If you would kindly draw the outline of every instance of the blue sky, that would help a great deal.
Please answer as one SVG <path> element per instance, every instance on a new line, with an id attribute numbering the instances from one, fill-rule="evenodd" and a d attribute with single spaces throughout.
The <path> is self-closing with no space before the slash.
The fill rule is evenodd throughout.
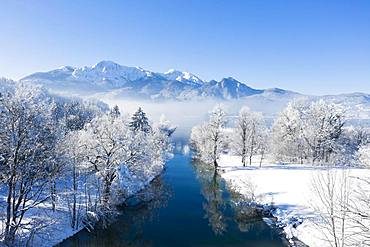
<path id="1" fill-rule="evenodd" d="M 189 71 L 207 80 L 231 76 L 252 86 L 260 88 L 278 87 L 309 94 L 329 94 L 360 91 L 370 93 L 370 0 L 329 1 L 249 0 L 178 0 L 86 1 L 78 0 L 74 1 L 56 0 L 49 1 L 13 0 L 2 0 L 0 4 L 0 76 L 18 79 L 33 72 L 48 70 L 65 65 L 79 66 L 92 65 L 101 60 L 112 60 L 124 65 L 139 66 L 151 70 L 164 72 L 171 68 Z"/>

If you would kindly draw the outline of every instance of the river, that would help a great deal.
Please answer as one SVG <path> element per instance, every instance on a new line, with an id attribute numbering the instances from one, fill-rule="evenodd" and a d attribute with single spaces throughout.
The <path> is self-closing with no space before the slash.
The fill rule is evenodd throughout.
<path id="1" fill-rule="evenodd" d="M 152 182 L 150 187 L 135 197 L 127 201 L 126 205 L 120 206 L 120 213 L 115 221 L 106 229 L 98 228 L 91 232 L 83 230 L 60 244 L 61 247 L 99 246 L 152 247 L 174 247 L 203 246 L 216 247 L 220 246 L 237 247 L 278 247 L 287 246 L 286 242 L 278 229 L 272 228 L 265 223 L 260 216 L 257 216 L 247 208 L 238 206 L 234 203 L 235 195 L 229 192 L 220 176 L 207 166 L 193 162 L 190 156 L 177 151 L 172 159 L 168 162 L 167 167 L 163 174 Z"/>

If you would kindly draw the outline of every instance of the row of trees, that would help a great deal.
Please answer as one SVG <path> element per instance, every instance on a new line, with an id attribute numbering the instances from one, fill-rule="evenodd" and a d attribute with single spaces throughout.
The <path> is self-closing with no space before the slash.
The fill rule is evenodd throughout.
<path id="1" fill-rule="evenodd" d="M 233 126 L 226 128 L 226 118 L 225 113 L 221 106 L 217 106 L 210 112 L 209 121 L 192 129 L 191 142 L 197 158 L 207 163 L 213 164 L 217 167 L 217 160 L 222 152 L 227 152 L 241 156 L 242 165 L 252 164 L 252 159 L 255 155 L 259 155 L 261 164 L 266 152 L 276 161 L 283 162 L 293 162 L 319 164 L 349 164 L 360 161 L 365 162 L 367 150 L 369 149 L 370 137 L 369 129 L 362 127 L 346 127 L 344 113 L 340 106 L 322 101 L 310 102 L 300 99 L 291 102 L 277 117 L 269 129 L 261 113 L 255 112 L 246 107 L 242 108 Z"/>
<path id="2" fill-rule="evenodd" d="M 0 234 L 8 245 L 14 244 L 18 232 L 28 232 L 30 239 L 41 224 L 49 224 L 37 222 L 37 217 L 25 220 L 27 213 L 41 204 L 50 205 L 53 211 L 59 206 L 68 206 L 71 214 L 71 227 L 77 229 L 82 222 L 91 227 L 97 221 L 105 222 L 115 211 L 115 206 L 121 199 L 134 193 L 162 171 L 164 163 L 172 148 L 168 139 L 173 130 L 167 121 L 152 126 L 141 108 L 131 117 L 121 114 L 117 105 L 109 112 L 95 104 L 87 104 L 83 102 L 52 98 L 41 89 L 20 84 L 0 93 L 0 184 L 6 194 L 4 218 L 5 226 L 4 232 Z"/>
<path id="3" fill-rule="evenodd" d="M 219 158 L 220 154 L 230 149 L 234 154 L 241 156 L 244 167 L 247 163 L 251 164 L 253 156 L 257 154 L 261 155 L 261 163 L 267 146 L 267 139 L 269 131 L 266 125 L 261 113 L 252 112 L 248 107 L 243 107 L 240 112 L 234 128 L 226 128 L 226 115 L 221 105 L 218 105 L 210 112 L 209 121 L 199 126 L 195 126 L 192 130 L 191 135 L 191 145 L 195 152 L 195 157 L 206 163 L 213 164 L 216 168 L 218 165 L 217 161 Z"/>

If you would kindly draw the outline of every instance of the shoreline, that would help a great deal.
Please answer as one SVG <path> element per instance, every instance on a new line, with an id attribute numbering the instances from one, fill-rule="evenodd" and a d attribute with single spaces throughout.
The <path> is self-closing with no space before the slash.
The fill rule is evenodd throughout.
<path id="1" fill-rule="evenodd" d="M 127 197 L 121 202 L 117 206 L 125 204 L 126 201 L 140 193 L 144 190 L 157 178 L 163 174 L 164 171 L 165 173 L 166 168 L 164 168 L 160 173 L 155 176 L 154 176 L 149 179 L 148 179 L 146 183 L 143 183 L 143 186 L 136 191 L 131 194 L 131 195 Z M 66 240 L 74 236 L 86 228 L 82 226 L 81 227 L 81 228 L 75 231 L 73 234 L 66 237 L 62 240 L 57 243 L 56 243 L 51 246 L 57 246 Z"/>
<path id="2" fill-rule="evenodd" d="M 248 196 L 252 193 L 256 199 L 256 203 L 262 205 L 273 205 L 274 209 L 271 213 L 277 220 L 277 226 L 282 229 L 292 246 L 317 246 L 324 247 L 331 246 L 330 240 L 323 238 L 323 233 L 320 227 L 320 212 L 316 211 L 321 202 L 319 200 L 312 188 L 312 180 L 319 175 L 325 174 L 328 168 L 309 165 L 291 164 L 287 165 L 275 164 L 266 160 L 260 168 L 257 163 L 244 167 L 242 166 L 240 157 L 228 155 L 222 155 L 219 160 L 219 168 L 221 172 L 221 176 L 229 187 L 239 193 Z M 351 167 L 353 168 L 347 168 L 352 175 L 357 177 L 370 176 L 370 169 Z M 337 171 L 344 170 L 340 167 L 333 167 L 332 170 Z"/>

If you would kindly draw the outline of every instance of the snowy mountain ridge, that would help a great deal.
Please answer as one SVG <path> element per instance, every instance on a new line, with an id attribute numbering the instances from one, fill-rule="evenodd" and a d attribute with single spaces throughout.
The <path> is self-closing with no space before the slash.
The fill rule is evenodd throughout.
<path id="1" fill-rule="evenodd" d="M 21 82 L 42 86 L 54 94 L 77 97 L 98 99 L 106 102 L 129 101 L 141 102 L 141 106 L 145 100 L 149 105 L 155 102 L 172 101 L 178 101 L 181 106 L 188 104 L 193 112 L 195 109 L 192 102 L 202 101 L 204 103 L 221 101 L 235 111 L 245 104 L 254 110 L 262 112 L 268 116 L 274 116 L 286 106 L 288 102 L 297 97 L 305 97 L 311 100 L 323 99 L 329 102 L 340 104 L 346 109 L 346 114 L 353 119 L 370 119 L 370 94 L 362 93 L 352 93 L 335 95 L 315 96 L 309 96 L 278 88 L 264 89 L 255 89 L 231 77 L 224 78 L 219 81 L 214 80 L 206 81 L 194 74 L 173 69 L 163 73 L 150 71 L 139 67 L 128 67 L 109 61 L 102 61 L 94 65 L 77 68 L 69 66 L 64 66 L 51 71 L 34 73 L 21 79 Z M 7 87 L 8 82 L 0 81 L 0 87 Z M 196 108 L 201 107 L 198 103 Z"/>
<path id="2" fill-rule="evenodd" d="M 87 93 L 106 91 L 118 96 L 127 97 L 157 99 L 168 99 L 185 100 L 197 98 L 236 99 L 252 95 L 265 93 L 265 90 L 252 88 L 241 82 L 231 77 L 225 78 L 219 81 L 214 80 L 206 81 L 189 72 L 184 72 L 172 69 L 164 73 L 153 72 L 139 67 L 130 67 L 121 65 L 111 61 L 102 61 L 90 67 L 88 66 L 77 68 L 66 66 L 46 72 L 38 72 L 22 78 L 21 81 L 44 85 L 49 89 L 56 91 L 72 90 Z M 281 89 L 272 89 L 273 92 L 280 94 L 298 94 Z"/>

